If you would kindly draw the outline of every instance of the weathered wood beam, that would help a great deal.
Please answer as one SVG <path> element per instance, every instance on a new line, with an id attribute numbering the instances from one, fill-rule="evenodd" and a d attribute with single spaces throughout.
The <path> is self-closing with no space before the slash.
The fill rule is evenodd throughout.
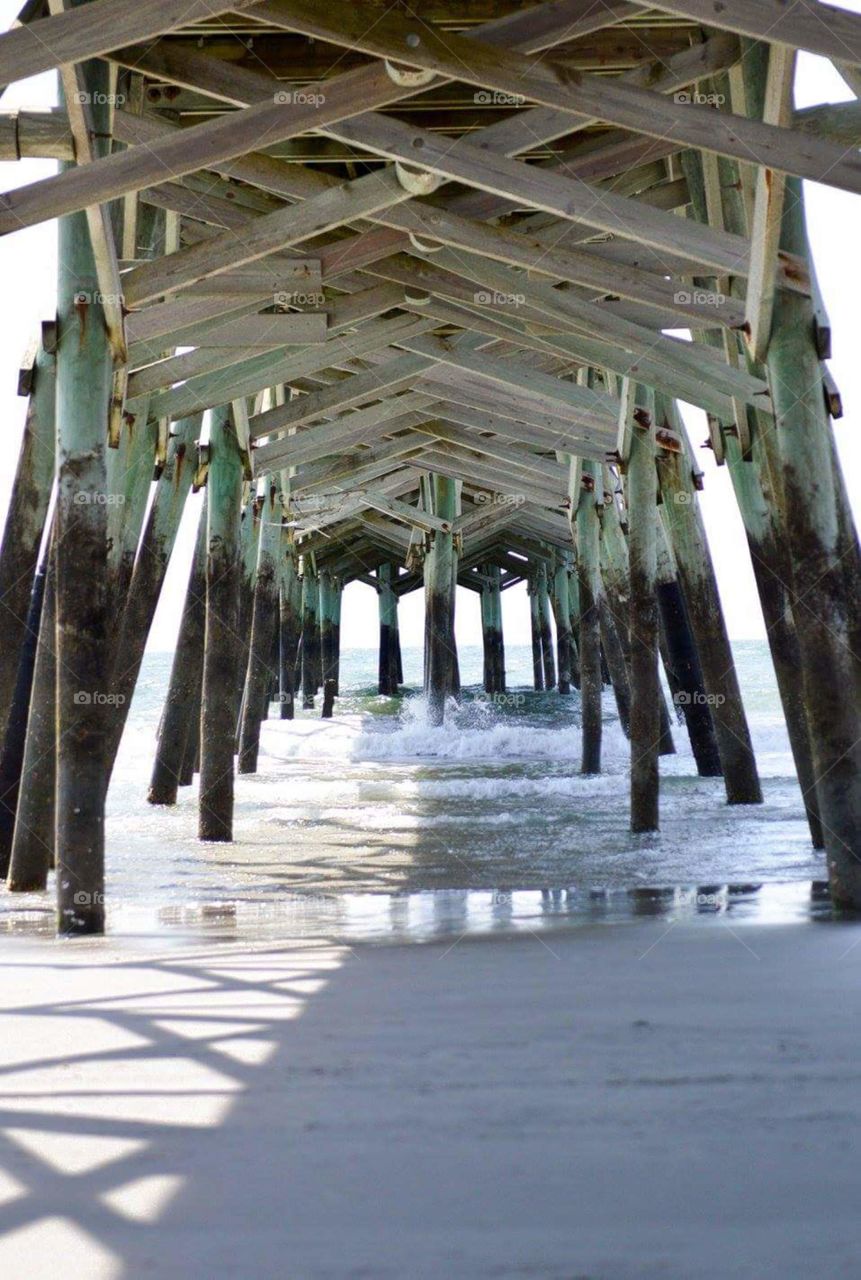
<path id="1" fill-rule="evenodd" d="M 241 265 L 253 262 L 288 246 L 335 229 L 345 223 L 409 198 L 409 194 L 401 187 L 394 173 L 374 173 L 327 191 L 295 206 L 290 206 L 250 220 L 240 239 L 230 230 L 151 263 L 143 264 L 129 272 L 124 281 L 127 305 L 133 307 L 195 284 Z"/>
<path id="2" fill-rule="evenodd" d="M 417 393 L 409 393 L 390 398 L 366 409 L 354 411 L 329 423 L 321 424 L 257 447 L 253 453 L 255 471 L 260 475 L 278 468 L 312 462 L 367 440 L 371 440 L 398 428 L 394 426 L 395 420 L 402 426 L 420 424 L 426 416 L 425 411 L 433 402 L 430 396 Z"/>
<path id="3" fill-rule="evenodd" d="M 173 179 L 206 167 L 224 167 L 223 161 L 243 156 L 264 144 L 269 146 L 351 113 L 364 113 L 408 97 L 415 90 L 397 86 L 379 63 L 327 79 L 325 101 L 298 104 L 273 91 L 272 98 L 224 117 L 217 118 L 141 146 L 133 146 L 83 169 L 75 169 L 7 194 L 0 201 L 0 234 L 161 182 L 167 172 Z M 525 51 L 536 52 L 564 38 L 569 0 L 520 15 Z M 518 38 L 518 24 L 507 18 L 502 29 L 504 43 Z M 481 28 L 483 40 L 494 39 L 494 23 Z M 135 142 L 134 133 L 123 140 Z M 133 116 L 125 122 L 133 126 Z"/>
<path id="4" fill-rule="evenodd" d="M 761 362 L 765 357 L 770 337 L 775 294 L 777 287 L 777 265 L 785 182 L 782 174 L 760 164 L 757 170 L 751 238 L 750 272 L 747 285 L 747 293 L 745 337 L 752 357 Z M 796 60 L 795 51 L 784 45 L 772 45 L 769 50 L 763 117 L 767 123 L 784 124 L 791 116 Z"/>
<path id="5" fill-rule="evenodd" d="M 608 395 L 591 391 L 532 370 L 527 366 L 514 361 L 492 360 L 481 354 L 464 351 L 432 336 L 398 339 L 398 345 L 419 355 L 427 355 L 446 365 L 465 370 L 482 380 L 487 380 L 502 386 L 514 386 L 519 395 L 539 405 L 562 405 L 577 414 L 579 422 L 598 431 L 610 431 L 615 417 L 615 402 Z"/>
<path id="6" fill-rule="evenodd" d="M 271 313 L 239 318 L 199 339 L 198 346 L 204 349 L 217 347 L 226 349 L 239 348 L 248 352 L 284 346 L 303 346 L 325 343 L 327 336 L 327 318 L 325 313 L 308 313 L 303 314 Z"/>
<path id="7" fill-rule="evenodd" d="M 86 67 L 66 62 L 59 67 L 60 86 L 74 143 L 75 157 L 78 166 L 91 164 L 110 151 L 111 81 L 110 69 L 106 63 L 92 63 Z M 101 203 L 87 207 L 86 214 L 96 267 L 101 303 L 114 360 L 119 366 L 125 363 L 127 355 L 124 327 L 123 293 L 109 208 Z M 47 0 L 52 14 L 71 13 L 70 0 Z M 79 14 L 83 8 L 79 4 L 74 11 Z M 99 0 L 88 0 L 87 8 Z"/>
<path id="8" fill-rule="evenodd" d="M 0 161 L 14 161 L 26 158 L 46 158 L 72 162 L 75 158 L 75 145 L 66 112 L 60 108 L 45 108 L 41 109 L 17 109 L 0 111 Z"/>
<path id="9" fill-rule="evenodd" d="M 262 316 L 256 314 L 234 317 L 226 324 L 221 322 L 191 327 L 184 332 L 182 345 L 194 345 L 196 349 L 150 362 L 140 361 L 142 366 L 130 375 L 128 393 L 130 401 L 152 392 L 238 364 L 249 358 L 252 351 L 231 345 L 230 338 L 234 332 L 261 327 L 270 320 L 274 320 L 276 332 L 280 321 L 272 313 Z M 381 298 L 382 290 L 371 288 L 330 306 L 325 313 L 284 316 L 291 323 L 285 327 L 305 332 L 311 345 L 327 341 L 364 319 L 400 302 L 390 290 Z M 300 364 L 306 359 L 303 353 L 296 353 Z M 140 348 L 132 348 L 135 355 Z M 314 362 L 311 354 L 307 358 Z"/>
<path id="10" fill-rule="evenodd" d="M 651 91 L 609 79 L 575 74 L 572 86 L 570 74 L 547 59 L 533 60 L 521 54 L 487 46 L 480 38 L 467 41 L 447 32 L 444 37 L 430 30 L 417 31 L 415 21 L 391 13 L 369 25 L 360 12 L 344 3 L 329 4 L 323 11 L 310 0 L 264 0 L 255 11 L 294 30 L 423 69 L 531 100 L 591 121 L 595 118 L 662 138 L 669 136 L 681 144 L 701 148 L 746 161 L 753 153 L 774 168 L 861 194 L 861 161 L 837 145 L 734 115 L 716 115 L 705 105 L 672 101 Z M 354 130 L 335 127 L 335 136 L 362 145 Z M 861 22 L 855 17 L 853 28 L 857 40 Z"/>
<path id="11" fill-rule="evenodd" d="M 255 394 L 265 387 L 311 374 L 316 369 L 326 368 L 338 361 L 337 352 L 342 352 L 342 361 L 352 360 L 364 350 L 385 348 L 389 343 L 413 335 L 419 336 L 433 326 L 433 322 L 416 320 L 409 316 L 401 316 L 389 321 L 381 321 L 378 327 L 368 323 L 360 334 L 331 338 L 326 344 L 312 347 L 298 354 L 265 353 L 233 366 L 228 380 L 220 371 L 191 379 L 182 386 L 153 394 L 151 401 L 151 412 L 158 417 L 176 418 L 211 407 L 214 400 L 229 394 L 230 399 Z"/>
<path id="12" fill-rule="evenodd" d="M 417 375 L 434 363 L 422 357 L 393 353 L 394 358 L 389 362 L 350 376 L 318 391 L 297 397 L 284 405 L 252 416 L 250 423 L 251 437 L 256 438 L 280 430 L 288 430 L 305 426 L 316 418 L 329 417 L 363 403 L 393 395 L 412 385 Z"/>
<path id="13" fill-rule="evenodd" d="M 249 7 L 253 0 L 191 0 L 179 11 L 172 0 L 137 0 L 132 9 L 122 0 L 91 0 L 87 5 L 18 26 L 0 35 L 0 83 L 5 84 L 30 77 L 51 69 L 102 55 L 110 51 L 121 36 L 123 43 L 143 41 L 221 14 Z"/>
<path id="14" fill-rule="evenodd" d="M 817 0 L 806 0 L 803 5 L 787 5 L 781 0 L 721 0 L 720 5 L 711 0 L 659 0 L 654 7 L 710 26 L 715 26 L 747 36 L 785 45 L 849 63 L 854 66 L 861 65 L 861 16 L 845 9 L 821 3 Z"/>

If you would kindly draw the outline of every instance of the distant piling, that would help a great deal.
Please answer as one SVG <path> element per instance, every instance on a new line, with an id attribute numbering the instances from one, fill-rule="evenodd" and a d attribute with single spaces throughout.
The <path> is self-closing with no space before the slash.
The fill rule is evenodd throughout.
<path id="1" fill-rule="evenodd" d="M 453 534 L 437 530 L 432 534 L 432 544 L 424 562 L 425 602 L 427 624 L 426 631 L 426 690 L 429 722 L 434 725 L 442 725 L 446 698 L 454 691 L 455 681 L 454 650 L 454 590 L 456 567 Z M 453 521 L 456 515 L 457 499 L 455 482 L 447 477 L 434 475 L 433 480 L 434 514 L 446 521 Z"/>
<path id="2" fill-rule="evenodd" d="M 200 513 L 195 546 L 165 704 L 159 731 L 154 766 L 147 798 L 153 805 L 172 805 L 176 803 L 188 744 L 198 737 L 199 726 L 194 719 L 195 711 L 199 715 L 199 698 L 203 667 L 206 614 L 206 572 L 208 520 L 206 495 Z"/>
<path id="3" fill-rule="evenodd" d="M 657 480 L 655 468 L 655 434 L 652 399 L 646 392 L 633 416 L 626 486 L 630 572 L 631 714 L 631 828 L 634 833 L 657 831 L 659 824 L 659 792 L 658 751 L 660 732 L 658 658 L 658 627 L 655 583 L 656 573 L 656 524 Z"/>
<path id="4" fill-rule="evenodd" d="M 280 558 L 281 552 L 281 503 L 280 486 L 274 482 L 268 486 L 261 514 L 261 529 L 259 537 L 244 699 L 242 709 L 238 756 L 238 773 L 256 773 L 258 760 L 261 724 L 269 699 L 269 691 L 273 676 L 272 656 L 278 638 Z"/>
<path id="5" fill-rule="evenodd" d="M 596 504 L 597 498 L 603 495 L 597 464 L 584 459 L 581 469 L 581 483 L 575 520 L 576 526 L 580 614 L 579 646 L 582 731 L 581 773 L 598 774 L 601 769 L 602 719 L 602 680 L 599 601 L 599 543 L 600 527 Z"/>
<path id="6" fill-rule="evenodd" d="M 237 629 L 239 614 L 239 529 L 242 494 L 242 460 L 228 408 L 224 407 L 210 411 L 207 529 L 206 610 L 200 745 L 200 785 L 198 829 L 201 840 L 230 841 L 233 835 L 234 751 L 237 709 L 234 694 L 238 654 Z"/>

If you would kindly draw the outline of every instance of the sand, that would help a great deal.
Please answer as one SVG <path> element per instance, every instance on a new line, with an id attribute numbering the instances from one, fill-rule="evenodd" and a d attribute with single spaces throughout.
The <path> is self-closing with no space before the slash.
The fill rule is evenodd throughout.
<path id="1" fill-rule="evenodd" d="M 717 919 L 692 924 L 646 921 L 513 938 L 354 948 L 309 938 L 285 946 L 198 944 L 164 949 L 164 940 L 60 944 L 6 940 L 0 951 L 3 984 L 0 1181 L 0 1275 L 9 1280 L 139 1277 L 346 1278 L 505 1277 L 602 1278 L 855 1277 L 861 1272 L 861 1242 L 855 1221 L 859 1186 L 861 925 L 730 925 Z"/>

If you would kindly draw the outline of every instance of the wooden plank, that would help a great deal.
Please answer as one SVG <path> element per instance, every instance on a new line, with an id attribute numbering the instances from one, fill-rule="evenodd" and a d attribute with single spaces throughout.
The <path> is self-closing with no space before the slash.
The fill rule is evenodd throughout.
<path id="1" fill-rule="evenodd" d="M 655 8 L 711 26 L 715 26 L 758 39 L 781 43 L 857 66 L 861 65 L 861 16 L 844 9 L 821 3 L 817 0 L 805 0 L 804 4 L 787 4 L 782 0 L 659 0 Z"/>
<path id="2" fill-rule="evenodd" d="M 452 522 L 438 517 L 415 506 L 405 503 L 369 488 L 363 492 L 364 505 L 387 515 L 397 521 L 428 532 L 450 533 L 452 529 Z"/>
<path id="3" fill-rule="evenodd" d="M 16 109 L 0 111 L 0 161 L 14 161 L 24 158 L 50 158 L 71 162 L 75 157 L 75 144 L 71 133 L 67 114 L 59 108 L 22 110 Z"/>
<path id="4" fill-rule="evenodd" d="M 103 67 L 86 69 L 67 63 L 59 69 L 69 126 L 74 141 L 76 161 L 79 166 L 90 165 L 106 153 L 109 146 L 105 137 L 112 111 L 109 103 L 110 93 L 104 92 L 105 102 L 94 105 L 92 87 L 108 89 L 111 82 Z M 123 292 L 109 210 L 106 206 L 95 204 L 85 210 L 94 255 L 102 309 L 112 353 L 116 364 L 125 364 L 127 352 L 124 328 Z M 68 9 L 68 0 L 47 0 L 52 14 L 62 14 Z"/>
<path id="5" fill-rule="evenodd" d="M 659 138 L 671 137 L 681 144 L 708 149 L 746 162 L 752 154 L 776 169 L 861 194 L 861 161 L 836 144 L 726 113 L 716 116 L 706 105 L 670 100 L 647 89 L 606 78 L 571 73 L 545 59 L 533 61 L 521 54 L 488 46 L 480 39 L 466 40 L 449 32 L 417 31 L 415 21 L 391 13 L 368 25 L 360 9 L 334 0 L 323 9 L 312 0 L 265 0 L 255 9 L 259 15 L 310 36 L 362 49 L 369 53 L 511 95 L 516 102 L 524 97 L 588 120 L 595 118 Z M 861 19 L 854 18 L 854 30 L 861 33 Z M 347 140 L 363 145 L 354 137 Z"/>
<path id="6" fill-rule="evenodd" d="M 151 263 L 144 264 L 128 273 L 124 281 L 127 305 L 137 306 L 244 264 L 253 262 L 300 241 L 335 229 L 344 223 L 409 198 L 400 186 L 395 175 L 373 173 L 325 192 L 299 205 L 287 207 L 249 221 L 241 237 L 229 231 Z"/>
<path id="7" fill-rule="evenodd" d="M 747 286 L 747 318 L 745 337 L 751 355 L 759 362 L 764 361 L 769 344 L 777 282 L 777 263 L 784 203 L 785 179 L 783 175 L 761 165 L 757 170 L 751 236 L 750 273 Z M 796 55 L 795 50 L 786 45 L 771 45 L 769 52 L 763 118 L 770 123 L 781 123 L 791 118 Z"/>
<path id="8" fill-rule="evenodd" d="M 484 295 L 519 299 L 563 322 L 567 332 L 589 335 L 595 334 L 619 347 L 627 360 L 649 358 L 665 365 L 681 376 L 688 375 L 721 393 L 737 392 L 759 407 L 765 404 L 767 384 L 741 370 L 728 370 L 722 360 L 704 354 L 704 349 L 669 335 L 658 335 L 615 314 L 611 311 L 538 280 L 529 280 L 491 262 L 478 260 L 471 254 L 451 254 L 447 251 L 434 256 L 434 261 L 449 271 L 459 270 L 485 286 Z"/>
<path id="9" fill-rule="evenodd" d="M 260 446 L 254 450 L 255 471 L 270 470 L 274 467 L 294 466 L 314 461 L 347 446 L 353 446 L 366 439 L 373 439 L 392 429 L 391 422 L 395 419 L 408 419 L 407 425 L 413 426 L 424 420 L 419 414 L 433 401 L 431 396 L 415 393 L 392 398 L 365 410 L 355 411 L 331 422 L 318 425 Z"/>
<path id="10" fill-rule="evenodd" d="M 268 145 L 322 125 L 324 117 L 334 118 L 396 101 L 404 93 L 387 76 L 384 69 L 375 65 L 359 72 L 352 72 L 328 81 L 324 105 L 292 104 L 271 100 L 167 135 L 161 140 L 145 146 L 130 146 L 126 151 L 113 154 L 89 166 L 77 168 L 9 192 L 0 199 L 0 233 L 6 233 L 158 183 L 168 173 L 173 179 L 255 150 L 264 141 Z"/>
<path id="11" fill-rule="evenodd" d="M 681 327 L 709 323 L 739 325 L 743 319 L 738 304 L 731 300 L 719 307 L 706 308 L 677 302 L 684 289 L 683 280 L 604 260 L 595 254 L 558 246 L 555 237 L 546 233 L 530 236 L 509 228 L 494 226 L 459 216 L 438 203 L 431 207 L 412 200 L 408 205 L 378 214 L 376 220 L 403 231 L 421 236 L 423 242 L 438 243 L 473 252 L 511 266 L 521 266 L 560 281 L 583 285 L 602 293 L 618 295 L 675 313 Z"/>
<path id="12" fill-rule="evenodd" d="M 483 436 L 464 428 L 433 420 L 418 429 L 432 437 L 453 444 L 457 444 L 510 466 L 516 470 L 532 473 L 553 484 L 562 482 L 567 474 L 567 470 L 556 463 L 529 451 L 529 449 L 512 447 L 503 443 L 494 437 Z"/>
<path id="13" fill-rule="evenodd" d="M 582 423 L 593 425 L 598 429 L 606 428 L 615 417 L 615 405 L 611 397 L 585 389 L 535 371 L 514 361 L 491 360 L 482 354 L 465 352 L 438 338 L 424 337 L 398 339 L 398 345 L 417 354 L 430 356 L 443 363 L 467 370 L 483 380 L 487 379 L 504 386 L 514 385 L 523 396 L 545 403 L 556 403 L 576 411 Z"/>
<path id="14" fill-rule="evenodd" d="M 432 321 L 411 321 L 405 316 L 392 321 L 368 323 L 361 334 L 353 335 L 345 342 L 339 334 L 331 332 L 327 344 L 315 344 L 306 351 L 295 352 L 282 358 L 273 352 L 248 360 L 244 352 L 223 348 L 185 353 L 138 371 L 130 377 L 130 399 L 138 400 L 155 389 L 164 388 L 161 399 L 154 402 L 160 413 L 171 398 L 170 388 L 182 381 L 195 392 L 213 385 L 213 375 L 218 375 L 217 383 L 223 390 L 226 383 L 244 379 L 257 370 L 263 372 L 263 386 L 277 381 L 293 383 L 305 377 L 317 376 L 331 366 L 348 365 L 355 357 L 371 354 L 386 346 L 387 340 L 406 332 L 420 334 L 432 326 Z M 267 377 L 268 371 L 276 365 L 281 375 L 278 379 Z M 229 365 L 235 366 L 229 375 L 225 372 Z"/>
<path id="15" fill-rule="evenodd" d="M 373 127 L 368 127 L 364 116 L 362 128 L 354 129 L 347 120 L 330 127 L 333 132 L 382 155 L 414 165 L 419 161 L 423 169 L 514 200 L 573 222 L 638 241 L 662 250 L 672 258 L 681 254 L 722 271 L 746 274 L 747 246 L 741 238 L 690 223 L 630 199 L 614 195 L 575 178 L 568 178 L 487 152 L 463 140 L 454 141 L 418 130 L 389 117 L 375 117 Z"/>
<path id="16" fill-rule="evenodd" d="M 635 407 L 636 409 L 636 384 L 630 377 L 623 377 L 621 381 L 618 418 L 616 451 L 620 463 L 625 468 L 630 457 Z"/>
<path id="17" fill-rule="evenodd" d="M 0 201 L 0 234 L 158 183 L 168 172 L 174 178 L 217 164 L 224 173 L 226 162 L 254 151 L 264 139 L 267 147 L 309 130 L 319 129 L 326 121 L 384 106 L 411 95 L 412 90 L 397 87 L 380 64 L 373 64 L 326 80 L 325 103 L 285 103 L 283 90 L 272 94 L 278 101 L 264 101 L 244 110 L 178 131 L 142 147 L 132 145 L 127 152 L 111 156 L 91 167 L 83 181 L 78 170 L 56 176 L 6 194 Z M 502 41 L 516 41 L 526 52 L 534 52 L 565 38 L 568 14 L 580 0 L 562 0 L 519 15 L 519 24 L 511 19 L 504 20 Z M 480 28 L 483 39 L 493 41 L 494 22 Z M 267 167 L 265 157 L 254 157 L 256 172 Z M 125 122 L 132 144 L 134 117 L 128 116 Z M 127 44 L 132 37 L 127 24 L 120 24 Z M 268 167 L 278 171 L 278 161 L 271 160 Z M 187 9 L 182 21 L 190 21 Z M 165 4 L 168 0 L 148 0 Z M 109 0 L 94 0 L 99 5 Z"/>
<path id="18" fill-rule="evenodd" d="M 136 0 L 132 6 L 125 0 L 91 0 L 88 4 L 60 14 L 38 19 L 0 35 L 0 81 L 3 85 L 58 67 L 107 53 L 119 42 L 126 43 L 141 41 L 229 12 L 248 8 L 254 0 L 188 0 L 181 8 L 172 0 Z"/>
<path id="19" fill-rule="evenodd" d="M 229 394 L 231 399 L 248 394 L 255 394 L 264 387 L 303 376 L 341 360 L 353 359 L 364 350 L 386 347 L 390 342 L 403 336 L 420 335 L 433 325 L 432 321 L 418 322 L 411 317 L 400 317 L 377 325 L 367 324 L 362 335 L 350 335 L 349 339 L 331 338 L 328 343 L 282 357 L 275 353 L 266 353 L 237 365 L 231 375 L 228 386 L 223 373 L 217 372 L 191 380 L 182 387 L 157 393 L 151 399 L 151 413 L 159 417 L 182 417 L 210 406 L 207 402 L 213 396 Z"/>
<path id="20" fill-rule="evenodd" d="M 281 346 L 325 343 L 327 336 L 327 316 L 323 313 L 288 314 L 273 313 L 234 320 L 225 326 L 209 333 L 199 342 L 201 347 L 237 348 L 246 350 L 269 349 Z"/>
<path id="21" fill-rule="evenodd" d="M 367 400 L 376 400 L 385 395 L 390 396 L 410 386 L 418 375 L 435 362 L 427 358 L 394 353 L 396 358 L 383 365 L 349 377 L 317 392 L 299 396 L 284 405 L 253 416 L 251 420 L 251 437 L 258 437 L 279 430 L 289 430 L 303 426 L 319 417 L 331 416 L 360 404 Z"/>

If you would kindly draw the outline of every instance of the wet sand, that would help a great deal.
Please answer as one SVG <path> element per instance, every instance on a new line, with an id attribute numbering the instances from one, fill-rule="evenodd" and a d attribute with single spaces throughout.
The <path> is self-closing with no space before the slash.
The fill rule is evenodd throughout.
<path id="1" fill-rule="evenodd" d="M 349 946 L 310 938 L 291 943 L 165 945 L 163 937 L 67 944 L 20 939 L 3 942 L 2 1119 L 0 1272 L 6 1277 L 288 1277 L 292 1280 L 409 1277 L 685 1278 L 856 1276 L 861 1268 L 855 1213 L 859 1176 L 861 924 L 734 925 L 719 916 L 708 922 L 658 920 L 580 927 L 544 934 L 404 946 Z"/>

